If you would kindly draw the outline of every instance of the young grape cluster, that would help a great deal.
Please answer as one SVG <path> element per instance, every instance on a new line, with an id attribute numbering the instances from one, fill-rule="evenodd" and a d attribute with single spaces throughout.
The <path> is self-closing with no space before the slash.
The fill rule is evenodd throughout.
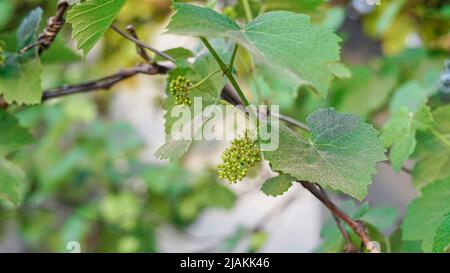
<path id="1" fill-rule="evenodd" d="M 249 135 L 249 131 L 248 130 L 244 132 L 244 136 L 233 140 L 230 147 L 225 150 L 221 157 L 223 163 L 218 166 L 218 170 L 219 178 L 223 179 L 227 179 L 231 183 L 235 183 L 241 180 L 245 177 L 248 172 L 250 168 L 254 167 L 257 163 L 261 161 L 261 155 L 260 150 L 257 145 L 257 141 L 252 139 Z"/>
<path id="2" fill-rule="evenodd" d="M 447 60 L 445 64 L 444 70 L 442 72 L 440 78 L 440 89 L 443 93 L 448 94 L 450 94 L 450 60 Z"/>
<path id="3" fill-rule="evenodd" d="M 178 105 L 185 105 L 189 106 L 193 103 L 192 102 L 188 95 L 189 91 L 189 90 L 192 86 L 192 81 L 182 76 L 178 76 L 176 79 L 172 80 L 169 87 L 171 94 L 175 96 L 175 104 Z"/>

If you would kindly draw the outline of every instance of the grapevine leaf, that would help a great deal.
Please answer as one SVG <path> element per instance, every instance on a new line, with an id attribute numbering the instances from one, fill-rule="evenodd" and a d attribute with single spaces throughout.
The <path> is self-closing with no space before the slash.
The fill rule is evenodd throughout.
<path id="1" fill-rule="evenodd" d="M 24 145 L 31 143 L 32 137 L 28 130 L 20 126 L 17 119 L 6 112 L 0 109 L 0 130 L 1 134 L 0 139 L 0 158 L 5 156 L 10 153 L 15 151 Z"/>
<path id="2" fill-rule="evenodd" d="M 339 61 L 340 48 L 338 43 L 342 40 L 330 30 L 310 24 L 310 16 L 284 11 L 269 12 L 259 16 L 242 29 L 231 19 L 210 9 L 183 3 L 174 3 L 175 14 L 168 25 L 168 31 L 175 34 L 199 36 L 228 38 L 246 47 L 261 61 L 266 65 L 287 75 L 298 85 L 307 85 L 312 87 L 322 96 L 326 95 L 329 83 L 334 77 L 327 64 Z"/>
<path id="3" fill-rule="evenodd" d="M 344 78 L 337 81 L 333 84 L 332 91 L 331 93 L 337 98 L 336 107 L 338 111 L 348 112 L 360 115 L 365 116 L 379 109 L 384 105 L 397 82 L 396 73 L 387 67 L 383 66 L 375 70 L 360 66 L 352 67 L 351 72 L 352 76 L 347 79 Z M 383 85 L 383 89 L 379 87 Z"/>
<path id="4" fill-rule="evenodd" d="M 450 177 L 450 118 L 450 105 L 446 105 L 433 111 L 432 115 L 435 123 L 434 127 L 428 131 L 423 133 L 419 133 L 417 138 L 418 144 L 415 153 L 415 157 L 417 160 L 413 170 L 413 182 L 416 187 L 420 188 L 430 183 Z"/>
<path id="5" fill-rule="evenodd" d="M 7 103 L 30 104 L 40 103 L 42 94 L 41 79 L 42 68 L 36 50 L 30 50 L 24 54 L 10 53 L 5 53 L 6 59 L 4 65 L 0 69 L 0 95 L 2 95 Z M 38 8 L 30 13 L 22 22 L 17 32 L 16 42 L 17 46 L 16 50 L 18 51 L 24 47 L 29 45 L 35 42 L 36 37 L 42 14 L 42 9 Z"/>
<path id="6" fill-rule="evenodd" d="M 7 161 L 0 159 L 0 199 L 4 200 L 13 204 L 16 205 L 20 202 L 20 184 L 23 180 L 25 176 L 23 171 L 19 168 L 13 164 Z"/>
<path id="7" fill-rule="evenodd" d="M 164 51 L 164 53 L 170 56 L 176 60 L 184 60 L 195 56 L 193 52 L 191 50 L 181 47 L 177 47 L 179 48 L 175 48 L 169 49 Z M 164 61 L 166 60 L 162 57 L 158 55 L 156 55 L 154 59 L 155 62 L 159 62 Z"/>
<path id="8" fill-rule="evenodd" d="M 417 240 L 423 241 L 421 245 L 424 252 L 431 252 L 432 250 L 433 239 L 439 226 L 441 223 L 444 216 L 448 211 L 450 207 L 450 178 L 435 182 L 426 186 L 422 190 L 422 195 L 413 201 L 408 208 L 402 225 L 403 239 L 412 241 Z"/>
<path id="9" fill-rule="evenodd" d="M 156 151 L 155 156 L 161 159 L 175 160 L 183 156 L 189 150 L 194 138 L 185 140 L 171 138 L 173 124 L 181 119 L 179 116 L 172 116 L 176 109 L 182 111 L 182 107 L 189 107 L 175 104 L 175 99 L 169 89 L 170 82 L 180 76 L 182 76 L 192 81 L 194 84 L 200 81 L 210 74 L 220 69 L 213 57 L 209 54 L 205 54 L 197 57 L 196 61 L 190 66 L 177 67 L 169 73 L 168 82 L 166 90 L 167 97 L 164 102 L 163 108 L 166 110 L 165 121 L 166 143 Z M 202 109 L 196 109 L 195 97 L 202 97 L 201 103 L 204 108 L 210 105 L 218 104 L 221 91 L 224 85 L 223 76 L 219 73 L 207 79 L 207 80 L 200 85 L 190 90 L 189 91 L 189 96 L 194 103 L 189 108 L 189 113 L 194 115 L 187 117 L 182 123 L 191 131 L 193 136 L 197 135 L 205 122 L 209 120 L 205 115 Z"/>
<path id="10" fill-rule="evenodd" d="M 80 61 L 81 59 L 80 55 L 67 46 L 62 38 L 56 38 L 51 47 L 47 50 L 42 53 L 41 58 L 42 63 L 47 64 L 56 64 L 76 62 Z"/>
<path id="11" fill-rule="evenodd" d="M 441 224 L 439 226 L 436 231 L 436 233 L 433 241 L 432 252 L 439 253 L 450 250 L 449 248 L 450 246 L 450 212 L 448 212 L 444 217 Z"/>
<path id="12" fill-rule="evenodd" d="M 172 7 L 176 10 L 176 14 L 172 17 L 168 27 L 168 31 L 176 34 L 211 37 L 227 37 L 233 32 L 239 32 L 240 28 L 233 20 L 209 8 L 205 8 L 194 5 L 174 2 Z"/>
<path id="13" fill-rule="evenodd" d="M 416 132 L 419 130 L 427 130 L 433 126 L 433 121 L 431 112 L 428 106 L 424 106 L 416 113 L 411 112 L 404 108 L 403 108 L 392 116 L 386 123 L 383 128 L 383 132 L 380 138 L 384 141 L 385 147 L 390 148 L 390 152 L 389 157 L 394 170 L 399 171 L 405 162 L 411 155 L 413 153 L 416 146 Z"/>
<path id="14" fill-rule="evenodd" d="M 344 64 L 340 62 L 334 62 L 336 63 L 332 63 L 328 64 L 328 69 L 332 72 L 335 77 L 342 79 L 346 79 L 351 78 L 352 74 L 351 70 Z"/>
<path id="15" fill-rule="evenodd" d="M 422 86 L 419 82 L 415 81 L 410 81 L 399 87 L 395 92 L 391 100 L 389 107 L 390 112 L 394 113 L 400 110 L 405 107 L 412 112 L 417 112 L 427 100 L 427 98 L 431 93 L 432 89 Z"/>
<path id="16" fill-rule="evenodd" d="M 21 23 L 17 32 L 17 45 L 19 50 L 35 42 L 37 33 L 41 20 L 43 12 L 42 8 L 37 8 L 30 12 L 30 13 Z"/>
<path id="17" fill-rule="evenodd" d="M 81 49 L 86 56 L 88 53 L 102 37 L 107 30 L 114 21 L 125 2 L 125 0 L 89 0 L 73 6 L 69 11 L 67 17 L 67 21 L 72 25 L 73 31 L 73 38 L 76 40 L 78 49 Z"/>
<path id="18" fill-rule="evenodd" d="M 271 178 L 264 182 L 263 187 L 262 185 L 261 191 L 265 193 L 266 195 L 275 197 L 278 196 L 283 195 L 292 186 L 292 182 L 296 179 L 286 174 L 281 174 L 277 176 L 272 178 Z"/>
<path id="19" fill-rule="evenodd" d="M 305 138 L 284 126 L 280 125 L 279 138 L 279 146 L 277 150 L 264 152 L 265 159 L 269 161 L 273 170 L 289 174 L 300 180 L 308 180 L 319 184 L 324 187 L 339 190 L 360 200 L 367 194 L 367 187 L 371 182 L 371 177 L 376 171 L 375 164 L 385 159 L 384 149 L 381 141 L 377 139 L 378 132 L 370 124 L 364 123 L 360 117 L 350 114 L 337 113 L 333 108 L 318 109 L 307 117 L 308 126 L 312 129 L 310 138 Z"/>
<path id="20" fill-rule="evenodd" d="M 390 236 L 389 239 L 392 253 L 420 253 L 422 252 L 421 247 L 421 241 L 408 241 L 402 240 L 402 232 L 401 228 L 397 228 Z"/>

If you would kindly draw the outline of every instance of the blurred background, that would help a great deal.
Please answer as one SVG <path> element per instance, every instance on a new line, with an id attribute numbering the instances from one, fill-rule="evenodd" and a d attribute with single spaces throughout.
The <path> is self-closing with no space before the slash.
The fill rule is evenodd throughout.
<path id="1" fill-rule="evenodd" d="M 0 203 L 0 252 L 69 252 L 74 250 L 72 242 L 78 242 L 83 252 L 299 252 L 332 251 L 322 246 L 321 229 L 332 223 L 329 214 L 319 202 L 298 184 L 279 198 L 268 197 L 260 191 L 261 184 L 273 175 L 265 161 L 241 182 L 231 185 L 218 179 L 215 170 L 227 142 L 198 142 L 183 160 L 177 163 L 170 163 L 156 159 L 153 154 L 165 140 L 162 104 L 165 97 L 166 77 L 141 75 L 115 86 L 111 90 L 67 97 L 29 108 L 19 114 L 20 122 L 32 131 L 37 142 L 13 156 L 27 173 L 27 180 L 24 184 L 22 203 L 17 209 Z M 382 0 L 378 1 L 356 0 L 351 1 L 249 0 L 254 15 L 266 10 L 288 10 L 309 14 L 313 22 L 335 30 L 343 40 L 342 60 L 349 68 L 349 75 L 333 82 L 330 94 L 325 101 L 304 88 L 297 90 L 298 96 L 294 99 L 291 92 L 282 92 L 283 84 L 268 85 L 261 79 L 251 78 L 248 57 L 245 52 L 238 52 L 237 70 L 241 83 L 253 103 L 279 104 L 281 112 L 302 121 L 311 111 L 324 106 L 333 106 L 339 111 L 359 114 L 379 128 L 388 116 L 388 99 L 399 87 L 411 81 L 417 81 L 425 88 L 435 88 L 450 49 L 450 2 L 442 0 Z M 140 62 L 133 44 L 110 30 L 84 62 L 70 37 L 70 26 L 65 26 L 52 51 L 43 55 L 44 87 L 50 88 L 103 77 Z M 116 23 L 121 27 L 133 24 L 142 40 L 161 50 L 183 46 L 198 52 L 200 45 L 197 39 L 163 34 L 171 13 L 170 0 L 128 0 Z M 366 201 L 372 206 L 384 211 L 382 229 L 386 236 L 391 234 L 410 201 L 417 195 L 407 172 L 395 173 L 388 164 L 378 164 L 379 173 L 375 176 Z M 44 7 L 45 19 L 55 13 L 56 0 L 0 0 L 0 34 L 14 31 L 29 11 L 38 6 Z M 237 20 L 245 18 L 241 1 L 193 1 L 214 7 Z M 340 205 L 351 210 L 360 205 L 339 194 L 331 193 L 332 198 Z M 280 88 L 279 97 L 269 96 L 268 88 Z M 440 94 L 440 100 L 449 100 L 448 95 Z"/>

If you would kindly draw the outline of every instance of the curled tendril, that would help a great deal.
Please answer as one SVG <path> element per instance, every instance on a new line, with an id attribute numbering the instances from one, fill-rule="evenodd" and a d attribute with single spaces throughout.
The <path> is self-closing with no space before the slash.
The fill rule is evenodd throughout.
<path id="1" fill-rule="evenodd" d="M 243 137 L 232 140 L 231 146 L 224 151 L 221 157 L 223 163 L 218 166 L 218 170 L 219 178 L 223 179 L 227 179 L 231 183 L 235 183 L 243 179 L 248 173 L 249 169 L 257 165 L 257 163 L 261 161 L 261 155 L 260 150 L 257 145 L 257 141 L 250 138 L 248 130 L 245 130 Z"/>
<path id="2" fill-rule="evenodd" d="M 193 103 L 192 102 L 188 95 L 189 91 L 189 89 L 193 87 L 192 81 L 182 76 L 178 76 L 176 79 L 172 80 L 169 86 L 169 87 L 171 94 L 175 96 L 175 104 L 178 105 L 185 105 L 189 106 Z"/>

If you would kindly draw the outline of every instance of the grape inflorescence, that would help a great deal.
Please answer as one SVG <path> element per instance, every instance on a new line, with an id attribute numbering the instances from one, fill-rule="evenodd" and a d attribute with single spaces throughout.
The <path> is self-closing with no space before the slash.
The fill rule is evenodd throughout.
<path id="1" fill-rule="evenodd" d="M 193 86 L 192 81 L 182 76 L 177 76 L 177 78 L 171 81 L 169 87 L 171 94 L 175 96 L 175 104 L 178 105 L 185 105 L 189 106 L 192 104 L 192 100 L 189 97 L 189 91 L 192 87 Z"/>
<path id="2" fill-rule="evenodd" d="M 261 154 L 260 150 L 257 145 L 257 141 L 252 139 L 248 130 L 244 131 L 244 136 L 233 140 L 230 147 L 225 150 L 221 157 L 223 163 L 218 166 L 218 170 L 219 178 L 223 179 L 227 179 L 231 183 L 235 183 L 243 179 L 247 174 L 250 168 L 254 167 L 257 163 L 261 161 Z"/>

